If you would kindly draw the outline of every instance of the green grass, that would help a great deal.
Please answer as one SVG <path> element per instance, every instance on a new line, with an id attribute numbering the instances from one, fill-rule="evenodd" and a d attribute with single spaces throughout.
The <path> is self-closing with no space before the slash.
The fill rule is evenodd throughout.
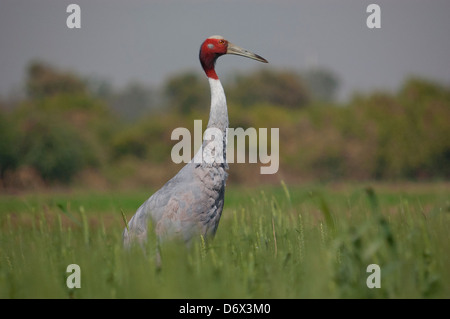
<path id="1" fill-rule="evenodd" d="M 284 186 L 253 189 L 231 187 L 227 190 L 225 207 L 215 240 L 205 241 L 200 238 L 189 248 L 174 242 L 161 246 L 162 268 L 158 269 L 154 256 L 157 244 L 151 237 L 145 251 L 138 248 L 126 251 L 122 248 L 121 237 L 124 224 L 122 213 L 129 219 L 140 204 L 151 194 L 147 191 L 102 193 L 82 191 L 14 196 L 0 195 L 0 298 L 450 298 L 450 190 L 447 184 L 413 185 L 345 185 L 288 187 Z M 81 289 L 66 287 L 67 268 L 71 264 L 79 264 L 81 271 Z M 378 264 L 381 269 L 381 288 L 368 289 L 366 267 L 371 264 Z"/>

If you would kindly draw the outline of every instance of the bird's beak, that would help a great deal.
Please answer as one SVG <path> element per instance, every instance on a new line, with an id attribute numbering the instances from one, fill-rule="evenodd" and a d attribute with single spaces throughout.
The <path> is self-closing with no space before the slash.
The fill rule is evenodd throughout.
<path id="1" fill-rule="evenodd" d="M 235 45 L 231 43 L 228 43 L 227 54 L 231 54 L 238 55 L 250 58 L 261 62 L 268 63 L 268 61 L 262 57 L 254 53 Z"/>

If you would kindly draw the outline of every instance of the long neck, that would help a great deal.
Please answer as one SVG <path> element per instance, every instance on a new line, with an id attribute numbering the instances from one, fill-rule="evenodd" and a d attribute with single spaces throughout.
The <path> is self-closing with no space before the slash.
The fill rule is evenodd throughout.
<path id="1" fill-rule="evenodd" d="M 223 88 L 219 79 L 209 78 L 208 76 L 211 90 L 211 102 L 210 115 L 207 127 L 207 131 L 211 129 L 209 133 L 215 135 L 214 129 L 218 129 L 222 135 L 222 144 L 221 142 L 222 149 L 220 153 L 220 163 L 226 164 L 227 131 L 228 125 L 228 115 L 225 94 Z M 211 136 L 207 137 L 205 136 L 202 143 L 202 147 L 197 152 L 193 159 L 194 163 L 201 163 L 205 161 L 204 155 L 209 156 L 210 152 L 204 153 L 204 149 L 209 144 Z M 218 162 L 216 158 L 213 162 Z M 207 162 L 211 162 L 206 159 Z"/>
<path id="2" fill-rule="evenodd" d="M 208 77 L 211 93 L 211 100 L 210 115 L 208 123 L 208 128 L 214 127 L 220 129 L 225 137 L 226 130 L 228 127 L 228 115 L 226 99 L 225 95 L 224 90 L 219 79 L 216 79 Z"/>

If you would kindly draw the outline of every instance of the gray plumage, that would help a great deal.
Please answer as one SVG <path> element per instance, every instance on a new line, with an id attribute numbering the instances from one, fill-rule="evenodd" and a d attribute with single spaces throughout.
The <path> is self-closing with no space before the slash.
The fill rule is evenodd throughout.
<path id="1" fill-rule="evenodd" d="M 205 238 L 215 236 L 223 208 L 228 166 L 226 162 L 226 131 L 228 127 L 228 114 L 225 93 L 214 69 L 215 61 L 219 56 L 227 53 L 245 56 L 263 62 L 268 62 L 261 57 L 234 45 L 219 36 L 214 36 L 207 39 L 202 45 L 200 52 L 200 61 L 210 83 L 211 95 L 211 107 L 208 128 L 216 129 L 222 136 L 222 143 L 218 142 L 214 145 L 220 145 L 221 150 L 216 150 L 212 160 L 202 160 L 202 150 L 206 149 L 213 140 L 203 140 L 202 148 L 197 152 L 193 159 L 182 168 L 178 173 L 141 205 L 128 224 L 128 231 L 125 227 L 123 237 L 125 246 L 129 246 L 134 242 L 145 243 L 150 219 L 159 240 L 176 237 L 186 242 L 201 235 Z"/>
<path id="2" fill-rule="evenodd" d="M 130 240 L 138 240 L 138 242 L 145 242 L 147 235 L 148 218 L 152 218 L 152 223 L 156 233 L 160 239 L 176 236 L 187 242 L 191 240 L 193 236 L 203 235 L 205 237 L 213 236 L 217 229 L 224 204 L 225 184 L 227 176 L 226 165 L 215 164 L 209 167 L 191 162 L 184 166 L 177 175 L 170 180 L 159 190 L 143 203 L 129 223 L 130 232 L 125 231 L 124 235 L 125 243 L 130 245 Z"/>

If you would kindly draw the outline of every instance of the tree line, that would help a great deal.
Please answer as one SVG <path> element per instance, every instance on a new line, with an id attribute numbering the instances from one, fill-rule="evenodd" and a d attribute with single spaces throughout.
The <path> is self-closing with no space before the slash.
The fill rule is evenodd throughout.
<path id="1" fill-rule="evenodd" d="M 170 151 L 176 142 L 170 139 L 172 130 L 177 127 L 192 129 L 194 119 L 201 119 L 207 123 L 210 98 L 208 84 L 202 74 L 189 71 L 169 78 L 157 89 L 135 82 L 120 90 L 113 89 L 107 82 L 89 79 L 42 62 L 33 62 L 28 66 L 24 85 L 26 94 L 16 101 L 0 100 L 0 169 L 1 187 L 25 188 L 34 183 L 39 186 L 58 184 L 79 185 L 128 186 L 159 185 L 180 168 L 171 162 Z M 338 77 L 329 70 L 317 69 L 301 72 L 271 69 L 247 74 L 237 74 L 224 81 L 228 103 L 230 126 L 246 128 L 251 127 L 280 128 L 280 170 L 276 177 L 265 177 L 268 182 L 281 179 L 297 182 L 308 180 L 371 180 L 375 179 L 444 180 L 450 178 L 450 127 L 450 87 L 421 78 L 408 78 L 397 92 L 377 92 L 355 95 L 345 105 L 334 102 L 339 83 Z M 233 164 L 230 174 L 230 181 L 246 184 L 259 181 L 256 164 Z"/>

